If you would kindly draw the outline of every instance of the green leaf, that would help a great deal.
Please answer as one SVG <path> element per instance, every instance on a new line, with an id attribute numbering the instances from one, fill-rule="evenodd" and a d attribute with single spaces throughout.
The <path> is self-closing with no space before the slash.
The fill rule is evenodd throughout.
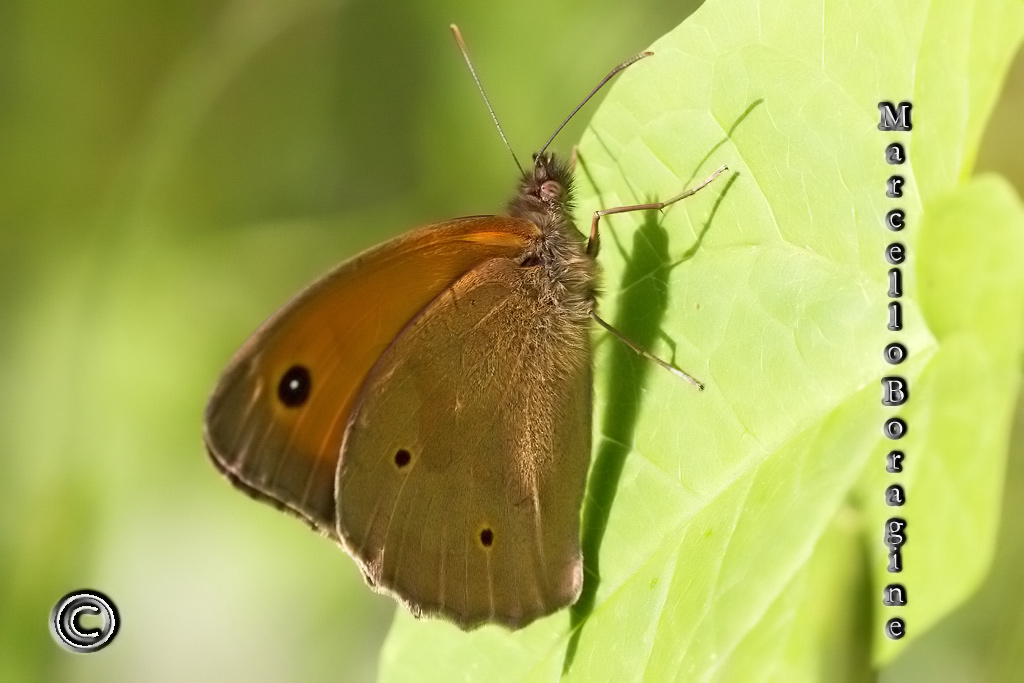
<path id="1" fill-rule="evenodd" d="M 595 209 L 669 198 L 726 162 L 731 170 L 706 189 L 663 213 L 615 215 L 602 221 L 605 294 L 601 313 L 625 334 L 706 382 L 701 394 L 602 335 L 596 356 L 595 451 L 583 516 L 586 583 L 578 605 L 513 634 L 491 626 L 466 635 L 448 624 L 398 615 L 382 657 L 382 677 L 389 680 L 445 679 L 700 680 L 861 680 L 965 598 L 990 563 L 1022 339 L 1024 212 L 1012 190 L 996 177 L 965 182 L 1003 75 L 1024 31 L 1024 7 L 1019 2 L 899 3 L 869 9 L 792 0 L 768 3 L 713 0 L 651 48 L 656 54 L 625 72 L 599 109 L 580 146 L 580 226 Z M 905 244 L 903 331 L 887 331 L 887 243 Z M 887 574 L 882 522 L 893 515 L 909 520 L 903 575 Z M 905 473 L 886 474 L 883 421 L 897 414 L 907 421 Z M 877 104 L 884 100 L 913 102 L 913 133 L 880 133 Z M 912 397 L 901 409 L 881 406 L 881 380 L 890 374 L 907 378 Z M 906 608 L 882 607 L 882 587 L 897 580 L 908 588 Z M 910 351 L 908 361 L 894 368 L 883 360 L 882 349 L 896 339 Z M 884 621 L 898 614 L 907 622 L 908 638 L 895 642 L 883 636 Z M 882 151 L 892 141 L 902 141 L 910 158 L 904 166 L 886 165 Z M 883 491 L 898 481 L 909 499 L 903 509 L 885 506 Z M 885 213 L 904 208 L 908 226 L 897 235 L 884 228 Z M 907 179 L 902 199 L 886 198 L 885 181 L 897 171 Z"/>

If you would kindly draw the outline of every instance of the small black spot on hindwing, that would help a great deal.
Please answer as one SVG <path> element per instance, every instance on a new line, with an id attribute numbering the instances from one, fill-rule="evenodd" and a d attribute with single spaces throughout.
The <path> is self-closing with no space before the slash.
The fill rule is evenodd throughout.
<path id="1" fill-rule="evenodd" d="M 410 452 L 405 449 L 399 449 L 394 456 L 394 462 L 399 469 L 406 467 L 411 461 L 412 457 Z"/>
<path id="2" fill-rule="evenodd" d="M 493 531 L 489 528 L 484 528 L 480 533 L 480 541 L 483 546 L 487 548 L 491 547 L 493 543 L 494 539 Z"/>
<path id="3" fill-rule="evenodd" d="M 301 365 L 292 365 L 285 373 L 280 380 L 277 391 L 278 397 L 282 404 L 290 408 L 300 407 L 307 402 L 311 392 L 311 377 L 307 368 Z"/>

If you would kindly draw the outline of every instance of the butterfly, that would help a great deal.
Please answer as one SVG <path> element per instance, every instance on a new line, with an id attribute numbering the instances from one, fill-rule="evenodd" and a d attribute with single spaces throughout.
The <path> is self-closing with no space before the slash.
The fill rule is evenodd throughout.
<path id="1" fill-rule="evenodd" d="M 652 53 L 644 52 L 617 66 L 571 113 L 524 171 L 504 214 L 459 218 L 417 229 L 348 260 L 299 293 L 261 326 L 232 358 L 215 387 L 205 413 L 204 441 L 214 464 L 238 489 L 299 517 L 342 546 L 357 561 L 370 587 L 395 597 L 417 616 L 439 616 L 469 630 L 487 622 L 517 629 L 576 601 L 584 583 L 579 518 L 591 453 L 592 323 L 598 322 L 639 352 L 700 387 L 696 380 L 631 343 L 596 314 L 598 225 L 602 215 L 663 207 L 698 191 L 725 170 L 724 166 L 694 188 L 664 202 L 596 211 L 587 240 L 574 225 L 572 167 L 546 150 L 567 121 L 615 74 Z M 479 82 L 458 29 L 452 28 L 473 77 Z"/>

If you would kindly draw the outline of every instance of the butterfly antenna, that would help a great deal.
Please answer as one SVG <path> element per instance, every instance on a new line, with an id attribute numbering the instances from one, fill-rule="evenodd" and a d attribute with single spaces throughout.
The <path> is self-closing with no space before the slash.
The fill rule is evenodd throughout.
<path id="1" fill-rule="evenodd" d="M 576 107 L 566 118 L 543 146 L 536 156 L 540 157 L 553 141 L 555 138 L 575 115 L 601 88 L 617 74 L 641 59 L 653 55 L 653 52 L 647 51 L 638 54 L 628 59 L 611 70 L 601 81 Z"/>
<path id="2" fill-rule="evenodd" d="M 456 24 L 451 24 L 450 27 L 460 50 L 482 97 L 489 111 L 493 121 L 504 143 L 511 154 L 515 162 L 521 173 L 524 173 L 523 168 L 518 160 L 507 139 L 492 107 L 488 99 L 470 59 L 466 45 L 459 29 Z"/>

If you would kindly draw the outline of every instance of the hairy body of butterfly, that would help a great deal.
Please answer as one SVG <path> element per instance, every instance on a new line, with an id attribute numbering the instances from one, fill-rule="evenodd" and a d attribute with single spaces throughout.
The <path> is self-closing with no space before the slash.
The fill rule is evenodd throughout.
<path id="1" fill-rule="evenodd" d="M 591 381 L 590 323 L 596 289 L 596 263 L 571 219 L 571 172 L 550 155 L 541 154 L 523 177 L 506 216 L 473 216 L 415 230 L 346 262 L 294 298 L 264 324 L 236 354 L 219 381 L 206 411 L 205 443 L 215 464 L 239 489 L 297 515 L 340 544 L 357 560 L 370 586 L 395 596 L 417 615 L 439 615 L 466 629 L 491 621 L 516 629 L 576 601 L 583 583 L 579 534 L 580 512 L 590 457 Z"/>

